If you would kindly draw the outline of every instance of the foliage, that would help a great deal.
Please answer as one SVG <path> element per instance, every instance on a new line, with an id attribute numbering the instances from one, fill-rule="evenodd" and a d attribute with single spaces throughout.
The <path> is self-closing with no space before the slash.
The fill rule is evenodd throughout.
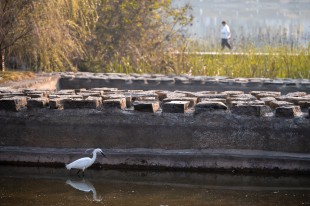
<path id="1" fill-rule="evenodd" d="M 18 35 L 19 39 L 11 35 L 6 36 L 7 42 L 13 42 L 6 46 L 6 56 L 10 58 L 7 64 L 14 68 L 30 68 L 36 71 L 56 71 L 75 70 L 74 64 L 74 60 L 83 56 L 85 52 L 85 43 L 89 38 L 91 32 L 97 19 L 97 0 L 56 0 L 52 1 L 38 0 L 25 0 L 19 1 L 1 0 L 1 6 L 5 7 L 14 14 L 18 14 L 18 19 L 11 20 L 18 23 L 14 23 L 4 26 L 13 34 L 22 29 L 21 25 L 27 25 L 26 29 L 21 30 L 27 30 L 27 35 Z M 8 4 L 2 5 L 3 2 L 9 2 Z M 23 5 L 24 1 L 28 4 Z"/>
<path id="2" fill-rule="evenodd" d="M 100 67 L 95 71 L 102 72 L 113 72 L 119 69 L 125 72 L 166 72 L 167 63 L 164 58 L 163 54 L 171 51 L 177 49 L 178 45 L 185 41 L 185 39 L 181 32 L 181 28 L 191 22 L 192 17 L 185 15 L 190 7 L 187 5 L 181 8 L 173 8 L 170 1 L 166 1 L 151 0 L 147 1 L 129 0 L 101 0 L 101 4 L 98 8 L 98 12 L 99 18 L 95 30 L 95 37 L 89 45 L 88 50 L 90 54 L 88 59 L 86 59 L 87 63 L 92 62 L 96 64 L 100 61 Z"/>
<path id="3" fill-rule="evenodd" d="M 1 0 L 0 3 L 0 44 L 1 62 L 0 66 L 2 71 L 6 70 L 5 69 L 4 59 L 5 55 L 5 51 L 15 44 L 20 40 L 27 38 L 27 37 L 31 31 L 30 16 L 31 11 L 32 7 L 32 1 L 25 0 L 15 1 L 5 0 Z"/>
<path id="4" fill-rule="evenodd" d="M 17 1 L 1 0 L 1 2 L 9 2 L 8 6 L 13 13 L 18 13 L 20 18 L 16 20 L 19 24 L 5 26 L 13 33 L 19 30 L 21 24 L 27 25 L 27 38 L 13 38 L 13 43 L 9 45 L 6 55 L 9 59 L 7 64 L 15 68 L 30 68 L 35 71 L 59 71 L 79 69 L 89 71 L 113 71 L 117 68 L 124 67 L 124 71 L 140 72 L 145 71 L 159 71 L 166 64 L 162 54 L 176 48 L 177 44 L 185 40 L 179 30 L 191 21 L 192 17 L 185 15 L 190 6 L 179 8 L 172 8 L 170 0 L 159 1 L 155 0 L 144 1 L 130 0 L 57 0 L 52 1 L 36 0 L 25 0 Z M 29 4 L 29 9 L 18 3 L 24 1 Z"/>

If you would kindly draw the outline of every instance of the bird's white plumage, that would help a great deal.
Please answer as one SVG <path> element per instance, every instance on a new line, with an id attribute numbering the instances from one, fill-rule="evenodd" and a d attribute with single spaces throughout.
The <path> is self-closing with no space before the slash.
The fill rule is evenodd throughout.
<path id="1" fill-rule="evenodd" d="M 91 166 L 95 161 L 97 156 L 97 153 L 102 153 L 100 154 L 104 155 L 101 149 L 96 149 L 91 153 L 93 154 L 92 158 L 86 157 L 81 158 L 72 162 L 72 163 L 66 165 L 66 167 L 68 170 L 75 169 L 82 170 L 84 173 L 84 170 Z"/>
<path id="2" fill-rule="evenodd" d="M 81 158 L 67 165 L 66 164 L 66 168 L 69 170 L 72 169 L 79 169 L 84 170 L 90 166 L 94 163 L 95 159 L 93 161 L 92 159 L 88 157 L 83 157 L 85 158 Z"/>

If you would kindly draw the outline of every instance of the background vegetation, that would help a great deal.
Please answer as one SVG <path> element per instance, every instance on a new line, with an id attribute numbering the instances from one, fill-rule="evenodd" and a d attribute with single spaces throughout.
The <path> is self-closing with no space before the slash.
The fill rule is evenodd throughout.
<path id="1" fill-rule="evenodd" d="M 170 0 L 150 0 L 146 1 L 132 0 L 55 0 L 51 1 L 41 0 L 21 0 L 17 1 L 1 0 L 0 5 L 0 29 L 0 47 L 2 58 L 2 70 L 6 67 L 28 69 L 35 71 L 58 71 L 77 70 L 97 72 L 130 71 L 138 72 L 147 71 L 161 72 L 167 64 L 163 54 L 184 44 L 185 36 L 180 32 L 182 27 L 190 23 L 192 17 L 187 15 L 188 5 L 181 8 L 172 8 Z"/>
<path id="2" fill-rule="evenodd" d="M 206 42 L 202 43 L 190 40 L 184 28 L 188 28 L 192 21 L 192 16 L 188 15 L 189 5 L 178 8 L 173 7 L 170 0 L 150 0 L 146 1 L 130 0 L 22 0 L 15 1 L 8 0 L 0 0 L 0 36 L 1 68 L 3 72 L 7 66 L 10 70 L 41 71 L 77 71 L 104 72 L 184 74 L 203 75 L 212 76 L 216 75 L 238 77 L 271 77 L 310 78 L 310 66 L 309 46 L 301 47 L 289 44 L 271 44 L 263 41 L 259 47 L 255 46 L 250 41 L 242 42 L 246 44 L 236 45 L 238 54 L 228 54 L 221 52 L 217 46 Z M 196 53 L 198 51 L 209 51 L 217 52 L 213 54 Z"/>

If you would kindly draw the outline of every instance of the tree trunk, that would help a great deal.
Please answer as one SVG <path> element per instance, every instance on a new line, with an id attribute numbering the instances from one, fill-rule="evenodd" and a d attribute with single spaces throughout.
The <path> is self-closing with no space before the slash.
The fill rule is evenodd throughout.
<path id="1" fill-rule="evenodd" d="M 1 70 L 3 73 L 5 70 L 5 50 L 3 50 L 5 49 L 1 50 L 0 54 L 2 55 L 0 55 L 1 61 L 1 66 L 0 64 Z"/>

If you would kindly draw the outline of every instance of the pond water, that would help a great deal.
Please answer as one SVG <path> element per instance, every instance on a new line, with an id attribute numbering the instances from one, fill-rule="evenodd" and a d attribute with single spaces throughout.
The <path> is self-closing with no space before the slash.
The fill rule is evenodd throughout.
<path id="1" fill-rule="evenodd" d="M 211 205 L 215 206 L 222 205 L 258 205 L 310 205 L 310 176 L 305 176 L 294 177 L 290 176 L 273 177 L 271 176 L 254 176 L 208 173 L 170 172 L 128 171 L 105 170 L 101 169 L 96 170 L 90 169 L 86 171 L 84 178 L 79 177 L 73 172 L 70 173 L 62 168 L 45 168 L 0 166 L 0 206 L 6 206 L 21 205 L 25 206 L 46 205 L 70 205 L 81 206 L 85 205 L 128 206 L 150 205 L 151 206 L 175 206 Z"/>
<path id="2" fill-rule="evenodd" d="M 187 29 L 190 35 L 193 39 L 201 39 L 210 45 L 218 43 L 220 35 L 221 21 L 226 20 L 231 29 L 232 33 L 232 37 L 231 41 L 236 44 L 253 43 L 257 45 L 270 44 L 304 45 L 307 46 L 310 40 L 310 0 L 232 0 L 228 1 L 224 0 L 173 0 L 174 6 L 181 6 L 188 2 L 192 7 L 191 13 L 194 17 L 193 25 Z"/>

